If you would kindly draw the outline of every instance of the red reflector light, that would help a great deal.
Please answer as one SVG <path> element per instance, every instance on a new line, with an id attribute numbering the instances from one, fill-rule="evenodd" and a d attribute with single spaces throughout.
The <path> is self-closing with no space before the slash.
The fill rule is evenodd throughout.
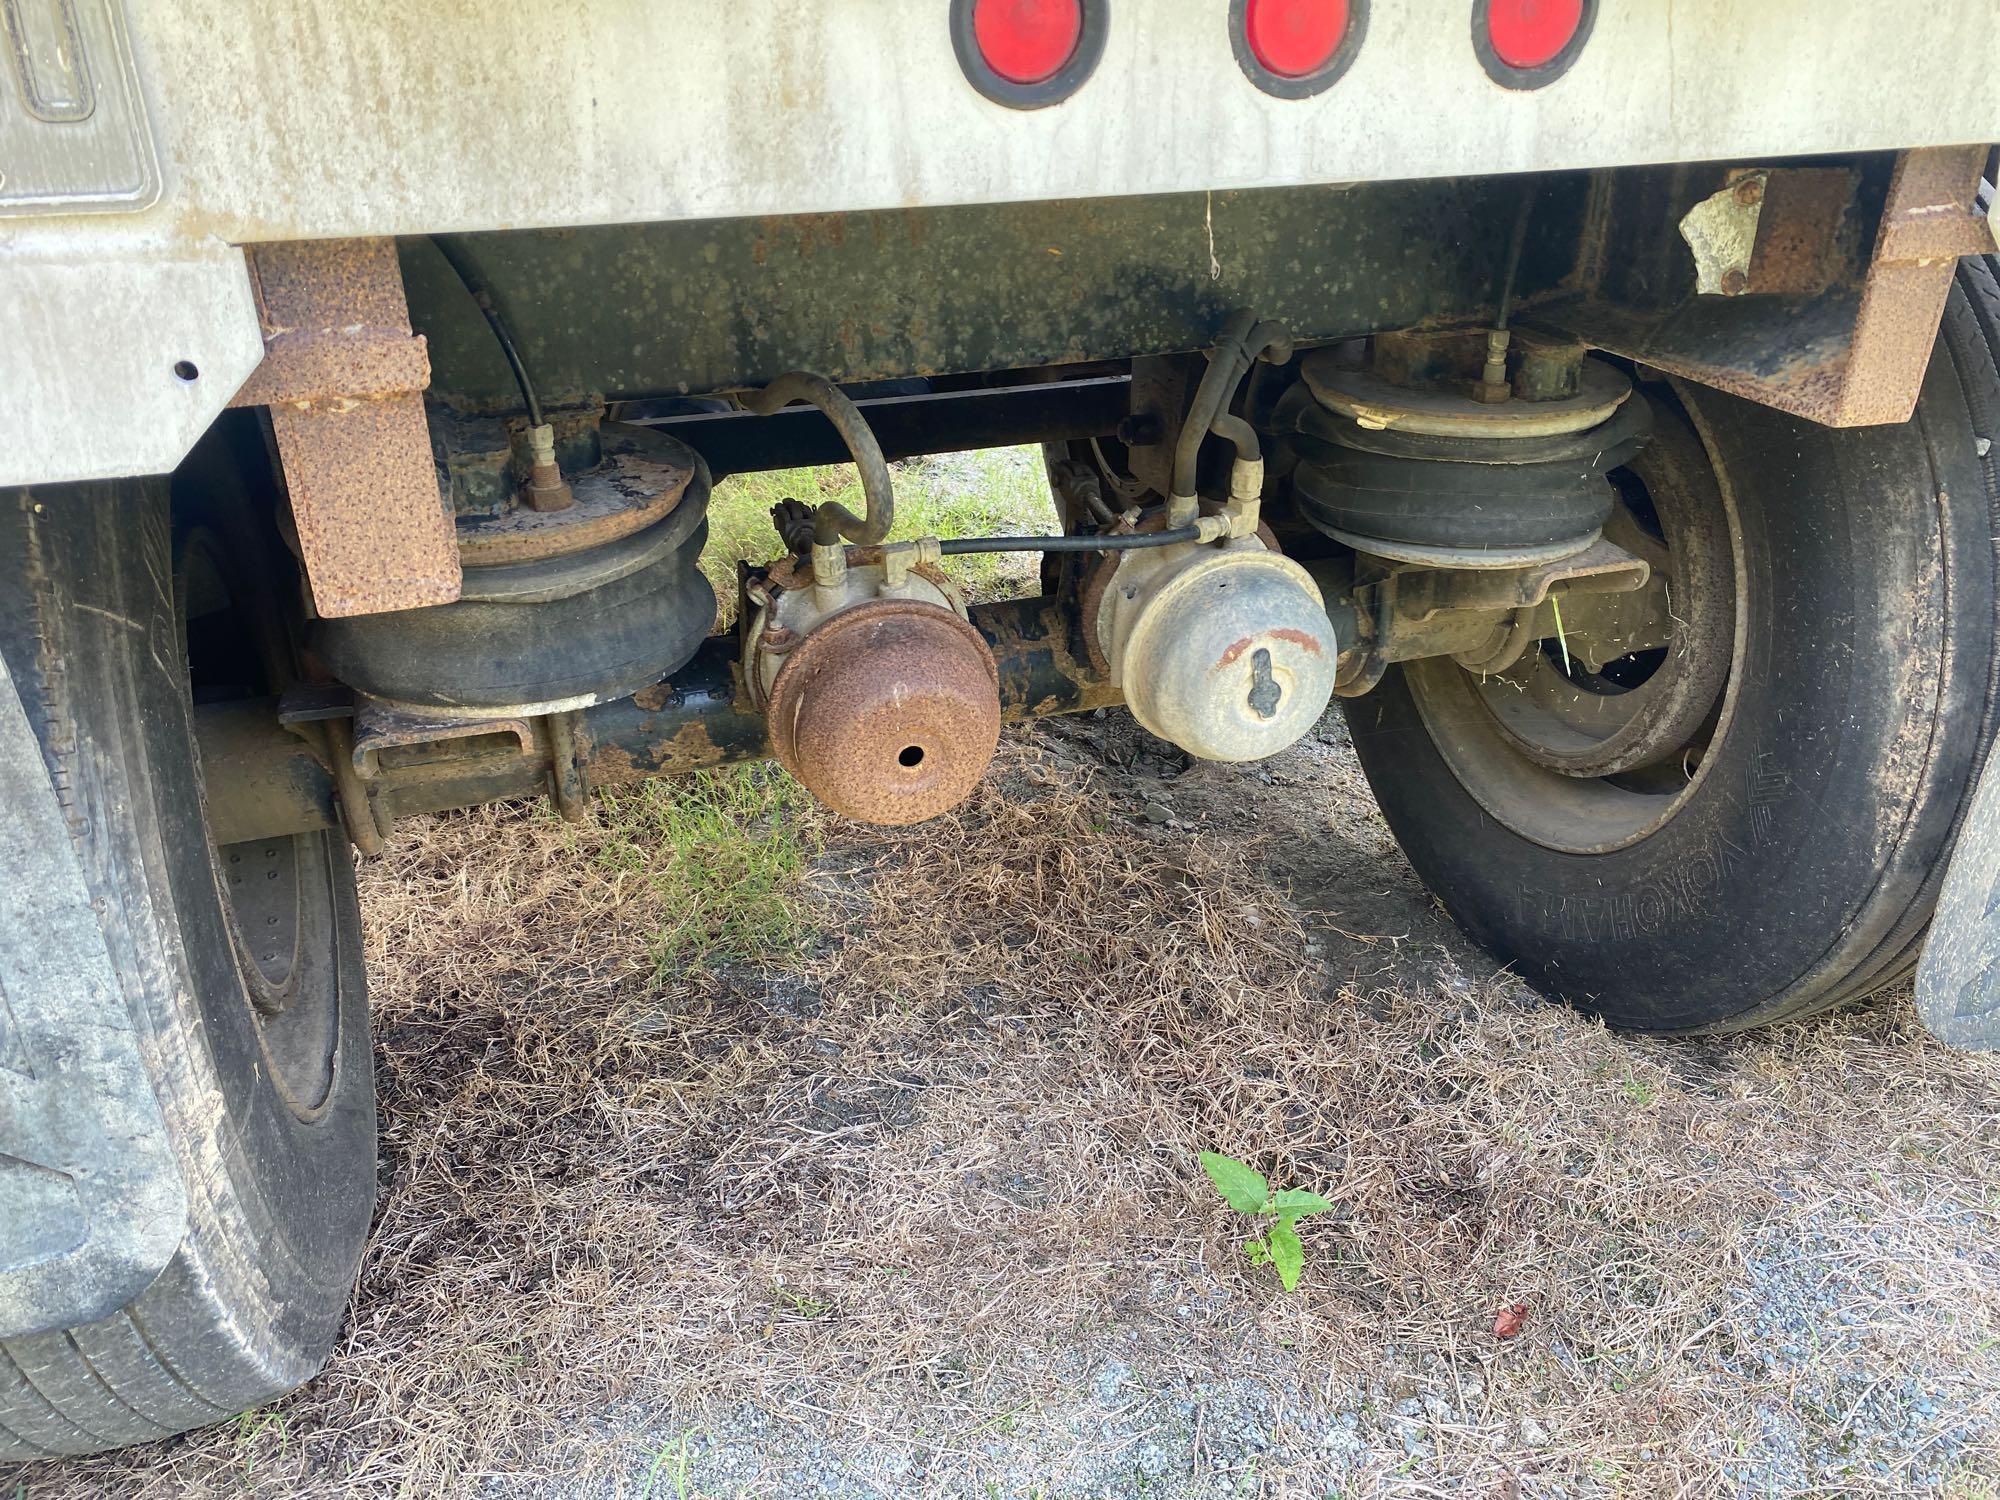
<path id="1" fill-rule="evenodd" d="M 1302 78 L 1325 67 L 1337 52 L 1346 32 L 1349 16 L 1348 0 L 1248 0 L 1244 20 L 1246 41 L 1256 62 L 1273 74 L 1286 78 Z"/>
<path id="2" fill-rule="evenodd" d="M 1584 0 L 1490 0 L 1487 10 L 1487 32 L 1494 54 L 1508 67 L 1523 70 L 1539 68 L 1554 60 L 1577 34 L 1584 12 Z"/>
<path id="3" fill-rule="evenodd" d="M 981 58 L 999 77 L 1013 84 L 1040 84 L 1060 72 L 1077 50 L 1083 27 L 1082 0 L 975 0 L 972 19 L 975 38 Z"/>

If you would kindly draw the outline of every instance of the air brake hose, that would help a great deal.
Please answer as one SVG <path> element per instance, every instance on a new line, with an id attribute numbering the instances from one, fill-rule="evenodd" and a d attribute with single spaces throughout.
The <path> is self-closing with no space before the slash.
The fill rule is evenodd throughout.
<path id="1" fill-rule="evenodd" d="M 1272 320 L 1258 321 L 1252 310 L 1240 309 L 1230 315 L 1209 356 L 1209 363 L 1177 439 L 1170 510 L 1171 519 L 1183 522 L 1195 507 L 1195 465 L 1202 439 L 1212 431 L 1232 443 L 1240 461 L 1257 462 L 1261 449 L 1251 424 L 1227 411 L 1232 395 L 1245 372 L 1259 359 L 1277 362 L 1291 357 L 1292 339 L 1283 325 Z"/>
<path id="2" fill-rule="evenodd" d="M 1074 535 L 1062 534 L 960 538 L 942 540 L 939 548 L 941 555 L 1027 551 L 1056 552 L 1115 552 L 1167 546 L 1200 539 L 1200 528 L 1191 525 L 1167 531 L 1111 535 L 1099 534 Z"/>
<path id="3" fill-rule="evenodd" d="M 865 498 L 865 517 L 858 517 L 843 504 L 829 499 L 814 511 L 814 545 L 835 546 L 843 539 L 863 546 L 884 542 L 894 523 L 894 497 L 889 467 L 879 444 L 861 411 L 845 393 L 823 376 L 798 370 L 778 377 L 760 391 L 741 397 L 744 407 L 766 417 L 795 401 L 804 401 L 822 411 L 846 445 L 859 472 Z"/>
<path id="4" fill-rule="evenodd" d="M 1196 460 L 1201 443 L 1248 362 L 1241 345 L 1256 324 L 1256 315 L 1251 309 L 1238 309 L 1229 315 L 1209 356 L 1209 362 L 1176 441 L 1172 487 L 1174 497 L 1193 497 Z"/>

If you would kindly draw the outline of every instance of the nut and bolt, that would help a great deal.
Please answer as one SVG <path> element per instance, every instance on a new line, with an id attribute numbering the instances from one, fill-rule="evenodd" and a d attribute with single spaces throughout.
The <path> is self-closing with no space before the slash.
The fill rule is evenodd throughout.
<path id="1" fill-rule="evenodd" d="M 1475 399 L 1487 404 L 1499 404 L 1508 401 L 1512 395 L 1512 388 L 1507 376 L 1507 355 L 1510 343 L 1510 332 L 1496 327 L 1485 334 L 1487 346 L 1482 378 L 1474 384 L 1472 394 Z"/>
<path id="2" fill-rule="evenodd" d="M 547 423 L 527 429 L 530 453 L 530 474 L 524 490 L 524 497 L 529 507 L 537 512 L 550 512 L 563 510 L 574 504 L 574 497 L 561 475 L 555 453 L 554 428 Z"/>

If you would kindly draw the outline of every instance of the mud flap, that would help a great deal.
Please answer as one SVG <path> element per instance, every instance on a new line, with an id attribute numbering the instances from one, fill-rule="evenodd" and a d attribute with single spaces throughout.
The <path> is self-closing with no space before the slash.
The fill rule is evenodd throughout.
<path id="1" fill-rule="evenodd" d="M 84 1325 L 117 1311 L 151 1283 L 172 1257 L 185 1231 L 186 1194 L 133 1022 L 41 749 L 4 661 L 0 659 L 0 1338 Z"/>
<path id="2" fill-rule="evenodd" d="M 1987 757 L 1949 865 L 1918 972 L 1915 997 L 1926 1029 L 1947 1045 L 1968 1050 L 2000 1050 L 2000 753 Z"/>

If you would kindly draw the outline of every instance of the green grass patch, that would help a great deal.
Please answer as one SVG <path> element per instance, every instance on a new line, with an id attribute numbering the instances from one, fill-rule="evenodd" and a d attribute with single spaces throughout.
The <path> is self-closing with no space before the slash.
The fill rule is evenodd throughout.
<path id="1" fill-rule="evenodd" d="M 1055 518 L 1039 448 L 1021 447 L 929 456 L 892 463 L 897 507 L 893 540 L 1054 531 Z M 717 484 L 709 509 L 709 537 L 701 563 L 723 604 L 724 623 L 733 616 L 736 562 L 765 563 L 778 554 L 779 544 L 768 513 L 781 499 L 794 498 L 813 506 L 833 498 L 860 514 L 865 504 L 855 468 L 845 465 L 733 475 Z M 1014 597 L 1038 592 L 1038 555 L 1024 553 L 979 555 L 946 559 L 945 568 L 974 601 Z"/>
<path id="2" fill-rule="evenodd" d="M 642 783 L 629 794 L 604 793 L 601 808 L 609 836 L 596 857 L 607 868 L 644 880 L 658 898 L 662 924 L 651 945 L 656 981 L 694 962 L 727 963 L 784 957 L 798 952 L 813 933 L 801 900 L 803 874 L 816 846 L 811 798 L 776 765 L 751 764 Z"/>

